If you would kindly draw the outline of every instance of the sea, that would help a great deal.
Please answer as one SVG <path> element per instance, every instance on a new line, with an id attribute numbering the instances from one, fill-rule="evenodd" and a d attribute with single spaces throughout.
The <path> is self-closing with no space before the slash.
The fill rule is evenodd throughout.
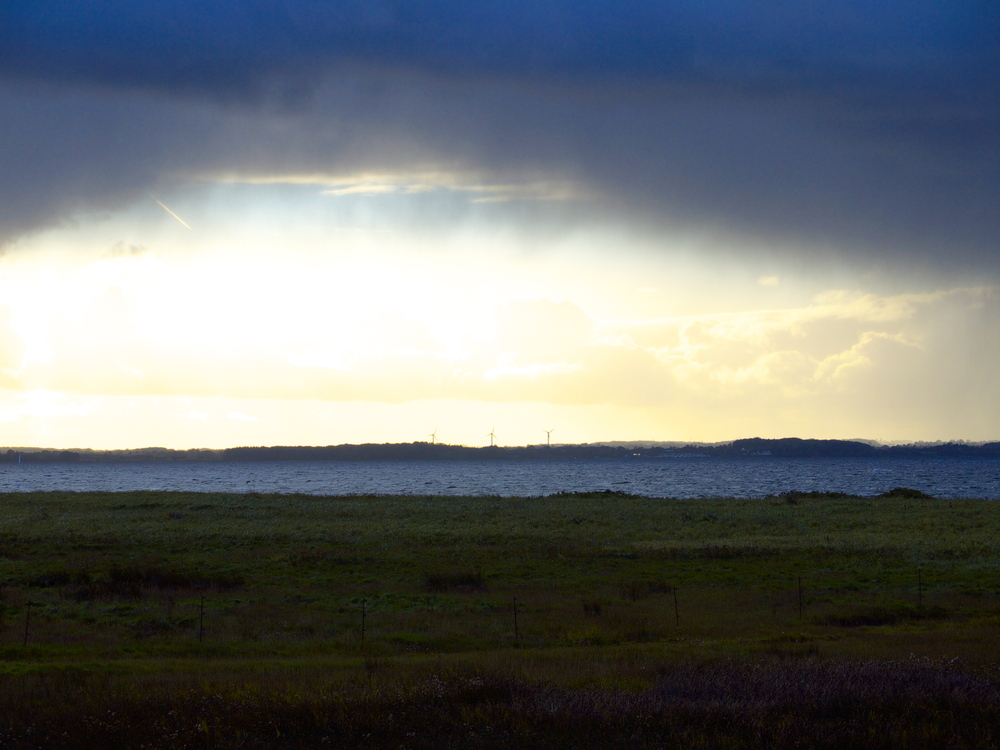
<path id="1" fill-rule="evenodd" d="M 413 495 L 526 497 L 579 492 L 621 492 L 650 497 L 689 499 L 720 496 L 757 498 L 793 491 L 841 492 L 871 497 L 898 487 L 912 488 L 943 499 L 963 498 L 1000 499 L 1000 458 L 905 457 L 878 460 L 850 458 L 786 458 L 759 456 L 733 459 L 702 457 L 559 460 L 415 461 L 301 461 L 176 463 L 0 463 L 0 492 L 55 491 L 106 491 L 121 492 L 155 490 L 236 493 L 328 495 Z"/>

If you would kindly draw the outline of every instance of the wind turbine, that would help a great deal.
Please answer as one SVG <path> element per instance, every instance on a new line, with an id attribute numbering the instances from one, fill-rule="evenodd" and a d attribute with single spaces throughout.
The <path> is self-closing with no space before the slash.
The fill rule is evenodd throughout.
<path id="1" fill-rule="evenodd" d="M 551 432 L 555 431 L 553 429 L 555 428 L 547 430 L 543 429 L 544 433 L 545 431 L 547 435 L 547 446 L 549 446 L 550 448 L 551 442 Z"/>
<path id="2" fill-rule="evenodd" d="M 435 444 L 436 438 L 436 427 L 435 430 L 430 434 L 427 436 L 431 437 L 431 441 L 432 445 Z"/>
<path id="3" fill-rule="evenodd" d="M 494 441 L 496 438 L 495 432 L 495 428 L 492 428 L 490 433 L 487 435 L 490 439 L 490 447 L 494 447 Z"/>

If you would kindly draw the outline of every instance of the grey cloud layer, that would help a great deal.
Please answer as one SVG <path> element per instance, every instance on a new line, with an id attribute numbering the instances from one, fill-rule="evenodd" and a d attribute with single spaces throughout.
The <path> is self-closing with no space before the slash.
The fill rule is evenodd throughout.
<path id="1" fill-rule="evenodd" d="M 258 3 L 174 2 L 77 4 L 9 1 L 0 13 L 0 242 L 78 209 L 120 206 L 145 187 L 187 175 L 410 170 L 440 165 L 473 171 L 579 181 L 598 199 L 579 213 L 650 226 L 718 226 L 764 238 L 829 246 L 841 252 L 969 267 L 994 266 L 1000 225 L 1000 77 L 997 63 L 998 11 L 994 3 L 902 2 L 887 9 L 845 0 L 808 11 L 793 3 L 630 3 L 309 2 Z"/>
<path id="2" fill-rule="evenodd" d="M 484 74 L 599 77 L 604 76 L 761 81 L 770 86 L 794 81 L 893 76 L 899 72 L 948 77 L 980 72 L 995 61 L 996 9 L 988 1 L 940 3 L 927 0 L 878 4 L 857 0 L 839 0 L 806 6 L 781 0 L 750 4 L 733 0 L 690 2 L 647 0 L 619 3 L 608 0 L 489 1 L 447 0 L 286 0 L 282 2 L 233 2 L 229 0 L 112 0 L 99 3 L 69 3 L 40 0 L 9 0 L 0 11 L 0 68 L 10 74 L 83 79 L 106 83 L 222 90 L 253 86 L 267 77 L 287 73 L 297 78 L 316 68 L 348 62 L 383 65 L 457 75 Z"/>

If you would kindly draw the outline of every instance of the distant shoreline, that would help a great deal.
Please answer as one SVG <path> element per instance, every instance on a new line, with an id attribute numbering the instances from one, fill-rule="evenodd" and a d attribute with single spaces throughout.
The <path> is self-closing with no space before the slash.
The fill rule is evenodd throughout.
<path id="1" fill-rule="evenodd" d="M 885 446 L 857 440 L 772 439 L 750 438 L 724 443 L 678 443 L 576 444 L 475 447 L 423 442 L 318 446 L 280 446 L 177 450 L 165 448 L 150 448 L 119 450 L 66 450 L 19 448 L 0 449 L 0 463 L 125 463 L 152 462 L 175 463 L 246 461 L 375 461 L 426 460 L 442 461 L 493 460 L 537 460 L 719 458 L 867 458 L 880 459 L 916 457 L 973 458 L 1000 457 L 1000 442 L 971 443 L 921 443 Z"/>

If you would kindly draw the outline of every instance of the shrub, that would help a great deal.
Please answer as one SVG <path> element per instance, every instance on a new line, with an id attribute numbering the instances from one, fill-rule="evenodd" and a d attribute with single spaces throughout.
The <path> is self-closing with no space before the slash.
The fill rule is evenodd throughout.
<path id="1" fill-rule="evenodd" d="M 435 592 L 441 592 L 454 589 L 478 590 L 483 588 L 483 578 L 480 571 L 472 572 L 430 573 L 425 573 L 425 584 L 428 589 Z"/>
<path id="2" fill-rule="evenodd" d="M 931 495 L 915 489 L 903 487 L 896 487 L 878 496 L 879 499 L 935 499 Z"/>

